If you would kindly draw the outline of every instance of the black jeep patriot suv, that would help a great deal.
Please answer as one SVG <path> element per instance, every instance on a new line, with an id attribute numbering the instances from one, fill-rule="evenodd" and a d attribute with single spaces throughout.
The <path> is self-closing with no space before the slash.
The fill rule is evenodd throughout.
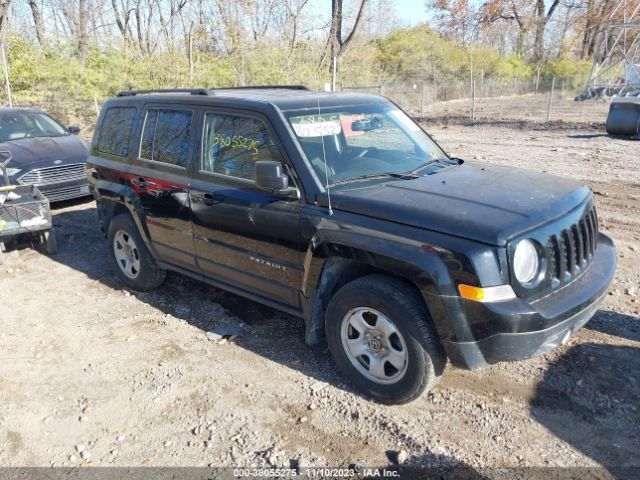
<path id="1" fill-rule="evenodd" d="M 382 403 L 409 402 L 433 384 L 448 359 L 456 366 L 477 370 L 497 362 L 523 359 L 547 352 L 561 344 L 593 316 L 614 275 L 616 256 L 613 241 L 598 232 L 598 220 L 591 190 L 583 184 L 527 170 L 470 162 L 450 157 L 396 105 L 378 96 L 312 92 L 302 87 L 250 87 L 238 89 L 123 92 L 106 103 L 99 118 L 88 161 L 88 177 L 97 202 L 99 217 L 122 280 L 132 289 L 147 290 L 161 285 L 167 269 L 179 272 L 305 319 L 307 344 L 326 340 L 337 366 L 353 384 Z"/>

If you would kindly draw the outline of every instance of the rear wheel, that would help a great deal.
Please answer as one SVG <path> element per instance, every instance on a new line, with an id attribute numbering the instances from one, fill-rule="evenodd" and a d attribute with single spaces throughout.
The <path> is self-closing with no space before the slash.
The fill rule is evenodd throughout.
<path id="1" fill-rule="evenodd" d="M 344 375 L 359 389 L 382 403 L 406 403 L 416 398 L 426 389 L 430 388 L 444 369 L 446 358 L 429 316 L 421 299 L 411 286 L 400 280 L 382 275 L 370 275 L 355 280 L 342 287 L 332 298 L 327 312 L 326 327 L 327 342 L 337 365 Z"/>
<path id="2" fill-rule="evenodd" d="M 128 214 L 121 214 L 111 220 L 108 231 L 108 240 L 119 275 L 126 285 L 133 289 L 141 291 L 147 291 L 155 288 L 162 284 L 166 275 L 166 271 L 159 267 L 151 255 L 142 239 L 134 222 Z"/>

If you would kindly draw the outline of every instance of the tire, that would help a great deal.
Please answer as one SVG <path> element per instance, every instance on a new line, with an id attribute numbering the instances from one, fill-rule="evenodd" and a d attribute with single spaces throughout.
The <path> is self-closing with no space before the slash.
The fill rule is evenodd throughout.
<path id="1" fill-rule="evenodd" d="M 48 255 L 55 255 L 58 251 L 58 247 L 55 232 L 52 228 L 42 234 L 42 241 L 44 253 Z"/>
<path id="2" fill-rule="evenodd" d="M 376 274 L 359 278 L 345 285 L 333 296 L 328 307 L 325 326 L 328 345 L 335 362 L 342 373 L 359 390 L 381 403 L 390 404 L 400 404 L 412 401 L 434 385 L 438 376 L 444 371 L 446 357 L 430 317 L 422 300 L 412 286 L 396 278 Z"/>
<path id="3" fill-rule="evenodd" d="M 148 250 L 133 220 L 129 214 L 121 214 L 113 217 L 109 225 L 107 238 L 113 261 L 120 277 L 127 286 L 138 291 L 149 291 L 161 285 L 166 277 L 166 271 L 159 267 Z"/>

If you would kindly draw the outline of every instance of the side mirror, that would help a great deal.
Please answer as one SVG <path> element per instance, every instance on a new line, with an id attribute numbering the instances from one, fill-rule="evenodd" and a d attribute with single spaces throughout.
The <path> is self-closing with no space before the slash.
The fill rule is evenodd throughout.
<path id="1" fill-rule="evenodd" d="M 75 135 L 79 134 L 80 130 L 80 128 L 81 127 L 72 125 L 67 127 L 67 131 L 71 134 Z"/>
<path id="2" fill-rule="evenodd" d="M 299 198 L 299 192 L 297 188 L 289 186 L 289 179 L 287 175 L 282 172 L 282 163 L 275 161 L 257 161 L 255 164 L 255 180 L 257 188 L 268 192 L 273 195 L 286 198 Z"/>

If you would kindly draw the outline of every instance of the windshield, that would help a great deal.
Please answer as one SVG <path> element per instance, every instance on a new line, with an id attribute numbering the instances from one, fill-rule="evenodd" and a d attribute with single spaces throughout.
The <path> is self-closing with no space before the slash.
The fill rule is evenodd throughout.
<path id="1" fill-rule="evenodd" d="M 18 111 L 6 111 L 0 113 L 0 141 L 2 142 L 26 138 L 39 137 L 49 137 L 67 135 L 66 129 L 53 119 L 47 115 L 40 112 Z"/>
<path id="2" fill-rule="evenodd" d="M 285 113 L 309 162 L 324 184 L 326 174 L 330 185 L 366 177 L 407 174 L 417 171 L 431 163 L 448 160 L 447 156 L 420 127 L 403 112 L 391 104 L 382 104 L 371 105 L 343 106 L 335 108 L 321 108 L 319 115 L 317 109 L 309 109 Z M 326 173 L 324 160 L 325 156 L 327 164 Z"/>

